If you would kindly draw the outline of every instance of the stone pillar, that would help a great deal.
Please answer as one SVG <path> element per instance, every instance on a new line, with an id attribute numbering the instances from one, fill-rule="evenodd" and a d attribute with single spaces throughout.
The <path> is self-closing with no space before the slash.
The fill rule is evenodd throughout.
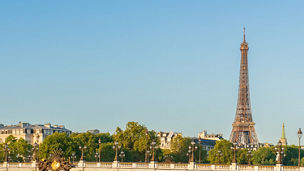
<path id="1" fill-rule="evenodd" d="M 300 171 L 304 171 L 304 167 L 300 167 Z"/>
<path id="2" fill-rule="evenodd" d="M 101 167 L 101 162 L 97 162 L 97 167 Z"/>
<path id="3" fill-rule="evenodd" d="M 3 162 L 3 167 L 5 168 L 9 166 L 8 162 Z"/>
<path id="4" fill-rule="evenodd" d="M 211 170 L 215 170 L 216 166 L 215 168 L 215 165 L 211 165 Z"/>
<path id="5" fill-rule="evenodd" d="M 254 166 L 254 171 L 259 171 L 259 166 Z"/>
<path id="6" fill-rule="evenodd" d="M 32 161 L 31 166 L 31 167 L 36 168 L 37 166 L 37 162 L 36 161 Z"/>
<path id="7" fill-rule="evenodd" d="M 175 164 L 170 164 L 170 169 L 174 169 L 175 168 Z"/>
<path id="8" fill-rule="evenodd" d="M 132 163 L 132 168 L 136 168 L 137 167 L 136 163 Z"/>
<path id="9" fill-rule="evenodd" d="M 149 168 L 157 168 L 157 162 L 153 161 L 152 160 L 149 164 Z"/>
<path id="10" fill-rule="evenodd" d="M 188 165 L 188 169 L 192 169 L 192 170 L 196 168 L 195 162 L 190 162 Z"/>
<path id="11" fill-rule="evenodd" d="M 274 167 L 274 171 L 283 171 L 283 165 L 281 164 L 276 164 L 275 169 Z"/>
<path id="12" fill-rule="evenodd" d="M 112 168 L 119 168 L 120 164 L 119 166 L 119 161 L 113 161 L 112 166 Z"/>
<path id="13" fill-rule="evenodd" d="M 78 167 L 82 168 L 85 167 L 85 163 L 84 160 L 80 160 L 78 163 Z"/>
<path id="14" fill-rule="evenodd" d="M 237 163 L 231 163 L 230 168 L 230 170 L 237 170 Z"/>

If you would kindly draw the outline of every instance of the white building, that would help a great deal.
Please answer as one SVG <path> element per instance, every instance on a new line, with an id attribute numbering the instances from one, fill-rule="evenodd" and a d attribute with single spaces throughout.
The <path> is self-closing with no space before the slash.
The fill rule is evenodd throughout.
<path id="1" fill-rule="evenodd" d="M 61 133 L 62 132 L 67 133 L 69 136 L 72 132 L 64 127 L 64 125 L 53 125 L 53 126 L 49 123 L 42 125 L 38 124 L 34 125 L 27 123 L 18 122 L 20 123 L 16 125 L 9 125 L 5 126 L 2 124 L 0 124 L 0 143 L 1 143 L 5 142 L 6 138 L 11 135 L 17 138 L 18 139 L 22 138 L 28 142 L 29 144 L 33 144 L 37 143 L 39 144 L 43 142 L 43 141 L 47 136 L 57 132 Z"/>
<path id="2" fill-rule="evenodd" d="M 172 132 L 158 132 L 157 137 L 159 138 L 160 142 L 160 148 L 163 149 L 171 149 L 171 144 L 173 140 L 176 136 L 183 136 L 181 135 L 183 134 L 174 132 L 170 131 Z"/>
<path id="3" fill-rule="evenodd" d="M 198 138 L 202 139 L 211 140 L 217 140 L 215 141 L 222 139 L 222 134 L 208 134 L 206 130 L 204 130 L 204 131 L 199 133 L 198 136 Z"/>

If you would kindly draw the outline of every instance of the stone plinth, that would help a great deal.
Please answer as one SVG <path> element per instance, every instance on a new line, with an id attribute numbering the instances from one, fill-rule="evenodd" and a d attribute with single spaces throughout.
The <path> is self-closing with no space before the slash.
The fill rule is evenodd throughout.
<path id="1" fill-rule="evenodd" d="M 153 161 L 152 160 L 149 164 L 149 168 L 157 168 L 157 162 Z"/>
<path id="2" fill-rule="evenodd" d="M 230 168 L 230 170 L 237 170 L 237 163 L 231 163 Z"/>
<path id="3" fill-rule="evenodd" d="M 85 167 L 85 163 L 84 160 L 80 160 L 78 163 L 78 167 L 81 167 L 79 168 L 84 167 Z"/>
<path id="4" fill-rule="evenodd" d="M 114 168 L 119 168 L 119 161 L 113 161 L 112 166 Z"/>
<path id="5" fill-rule="evenodd" d="M 195 162 L 190 162 L 188 165 L 188 169 L 195 169 L 195 165 L 196 167 Z"/>

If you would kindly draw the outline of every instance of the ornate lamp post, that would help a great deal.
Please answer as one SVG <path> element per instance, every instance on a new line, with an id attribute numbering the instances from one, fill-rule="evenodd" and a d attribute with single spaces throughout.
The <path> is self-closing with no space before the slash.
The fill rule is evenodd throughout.
<path id="1" fill-rule="evenodd" d="M 300 127 L 297 133 L 299 141 L 298 154 L 298 167 L 302 166 L 301 165 L 301 157 L 300 150 L 301 152 L 300 140 L 303 134 L 302 133 L 301 129 Z"/>
<path id="2" fill-rule="evenodd" d="M 39 144 L 37 143 L 35 143 L 32 149 L 33 151 L 33 155 L 32 160 L 34 161 L 38 161 L 39 159 L 39 152 L 38 154 L 39 150 Z"/>
<path id="3" fill-rule="evenodd" d="M 115 156 L 114 161 L 116 161 L 117 163 L 118 159 L 118 151 L 120 148 L 120 147 L 117 141 L 115 141 L 113 147 L 113 148 L 115 151 Z"/>
<path id="4" fill-rule="evenodd" d="M 81 156 L 80 160 L 83 161 L 84 159 L 84 151 L 88 148 L 85 146 L 81 147 L 83 146 L 79 146 L 79 148 L 81 151 Z"/>
<path id="5" fill-rule="evenodd" d="M 125 153 L 122 151 L 121 152 L 119 155 L 120 159 L 121 157 L 121 162 L 123 162 L 123 158 L 125 157 Z"/>
<path id="6" fill-rule="evenodd" d="M 72 157 L 72 162 L 73 164 L 76 158 L 76 156 L 75 152 L 72 152 L 71 159 Z"/>
<path id="7" fill-rule="evenodd" d="M 246 147 L 248 151 L 247 155 L 248 159 L 248 165 L 251 165 L 251 160 L 250 162 L 252 155 L 252 151 L 255 151 L 256 150 L 258 146 L 254 144 L 248 144 Z"/>
<path id="8" fill-rule="evenodd" d="M 218 150 L 218 164 L 220 164 L 220 162 L 221 150 Z"/>
<path id="9" fill-rule="evenodd" d="M 279 140 L 277 147 L 275 149 L 277 153 L 277 163 L 278 165 L 282 165 L 283 164 L 282 160 L 284 155 L 284 147 L 282 146 L 282 142 Z"/>
<path id="10" fill-rule="evenodd" d="M 190 163 L 191 159 L 191 150 L 189 149 L 187 153 L 188 159 L 188 163 Z"/>
<path id="11" fill-rule="evenodd" d="M 201 163 L 201 150 L 202 152 L 201 146 L 202 148 L 201 142 L 201 138 L 199 136 L 198 143 L 199 141 L 198 147 L 199 145 L 199 159 L 198 163 Z"/>
<path id="12" fill-rule="evenodd" d="M 99 153 L 98 157 L 98 161 L 100 164 L 101 160 L 101 150 L 100 152 L 101 148 L 101 140 L 99 137 L 98 142 L 98 155 Z"/>
<path id="13" fill-rule="evenodd" d="M 195 162 L 194 155 L 194 151 L 198 149 L 197 148 L 199 147 L 195 146 L 195 143 L 193 139 L 191 142 L 191 145 L 189 146 L 189 150 L 191 150 L 191 158 L 190 162 Z"/>
<path id="14" fill-rule="evenodd" d="M 98 162 L 99 154 L 97 151 L 95 154 L 96 162 Z"/>
<path id="15" fill-rule="evenodd" d="M 151 161 L 154 162 L 155 160 L 155 149 L 156 143 L 154 140 L 151 144 L 150 149 L 151 147 L 152 153 L 152 157 Z"/>
<path id="16" fill-rule="evenodd" d="M 237 143 L 234 142 L 232 147 L 231 148 L 233 151 L 233 159 L 232 163 L 237 163 L 236 158 L 236 157 Z"/>
<path id="17" fill-rule="evenodd" d="M 8 155 L 10 151 L 10 147 L 9 149 L 8 144 L 5 144 L 4 147 L 5 158 L 5 162 L 8 162 Z"/>
<path id="18" fill-rule="evenodd" d="M 149 146 L 147 142 L 147 145 L 145 155 L 145 162 L 147 163 L 149 159 L 149 151 L 150 153 L 149 148 L 148 146 Z M 147 141 L 149 137 L 149 135 L 148 131 L 146 128 L 145 130 L 145 134 Z"/>

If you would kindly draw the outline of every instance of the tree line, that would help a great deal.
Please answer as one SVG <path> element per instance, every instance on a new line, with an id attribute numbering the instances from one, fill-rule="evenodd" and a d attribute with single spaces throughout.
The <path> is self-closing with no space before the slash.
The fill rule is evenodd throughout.
<path id="1" fill-rule="evenodd" d="M 123 161 L 130 162 L 146 162 L 151 159 L 152 151 L 151 146 L 152 142 L 156 142 L 156 148 L 160 144 L 155 131 L 149 130 L 144 126 L 136 122 L 128 122 L 124 130 L 118 127 L 113 135 L 106 133 L 93 134 L 91 133 L 73 133 L 70 135 L 63 133 L 55 133 L 46 137 L 39 147 L 39 160 L 46 159 L 52 155 L 52 152 L 59 149 L 63 151 L 63 156 L 68 160 L 80 160 L 82 149 L 80 148 L 86 147 L 83 151 L 85 161 L 98 161 L 99 155 L 102 162 L 112 162 L 115 156 L 114 142 L 118 142 L 120 148 L 119 148 L 118 152 L 124 151 L 125 156 Z M 191 146 L 192 138 L 188 137 L 176 136 L 171 143 L 171 149 L 165 149 L 155 148 L 155 161 L 163 162 L 188 163 L 192 153 L 189 154 L 189 146 Z M 194 156 L 195 161 L 200 163 L 223 164 L 229 164 L 233 161 L 234 155 L 233 145 L 229 141 L 222 139 L 224 140 L 217 141 L 214 149 L 210 150 L 208 153 L 197 144 L 195 145 L 198 147 L 195 151 Z M 11 162 L 25 162 L 30 161 L 33 154 L 33 146 L 29 144 L 23 139 L 17 139 L 13 136 L 9 136 L 4 143 L 0 143 L 0 161 L 5 161 L 5 143 L 9 149 L 8 157 Z M 235 156 L 238 164 L 268 165 L 272 165 L 276 164 L 276 154 L 275 147 L 262 147 L 250 153 L 247 149 L 237 149 Z M 298 146 L 286 146 L 284 150 L 285 154 L 283 161 L 283 165 L 298 165 Z M 301 160 L 301 165 L 304 166 L 304 157 Z M 301 150 L 301 156 L 303 156 L 303 150 Z"/>

